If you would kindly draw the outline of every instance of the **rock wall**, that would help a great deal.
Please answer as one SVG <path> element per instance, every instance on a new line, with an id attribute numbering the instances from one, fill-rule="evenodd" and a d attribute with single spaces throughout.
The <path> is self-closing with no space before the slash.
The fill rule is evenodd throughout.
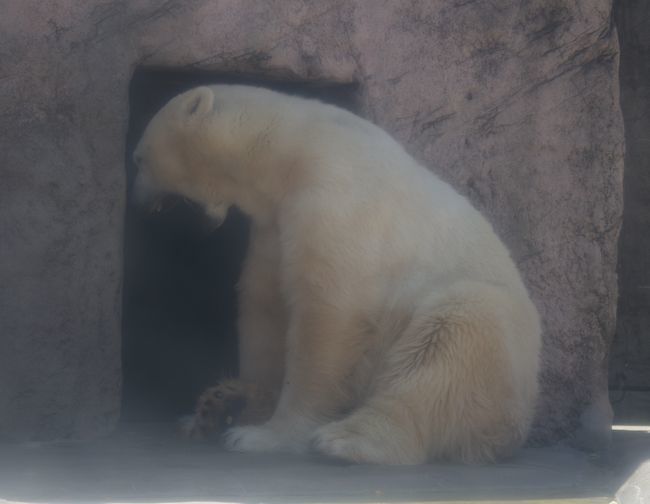
<path id="1" fill-rule="evenodd" d="M 13 437 L 48 438 L 102 434 L 112 427 L 119 416 L 121 243 L 125 192 L 124 157 L 129 79 L 137 65 L 243 72 L 283 79 L 359 82 L 364 114 L 399 138 L 415 156 L 465 194 L 494 222 L 496 229 L 511 248 L 544 319 L 544 358 L 541 399 L 534 440 L 551 440 L 570 433 L 578 424 L 580 415 L 594 402 L 606 405 L 606 355 L 615 326 L 617 240 L 621 216 L 623 137 L 617 86 L 617 40 L 611 24 L 611 0 L 449 1 L 274 0 L 270 1 L 107 1 L 57 0 L 50 2 L 0 0 L 0 111 L 0 151 L 3 181 L 0 187 L 0 319 L 4 351 L 0 355 L 0 434 Z"/>

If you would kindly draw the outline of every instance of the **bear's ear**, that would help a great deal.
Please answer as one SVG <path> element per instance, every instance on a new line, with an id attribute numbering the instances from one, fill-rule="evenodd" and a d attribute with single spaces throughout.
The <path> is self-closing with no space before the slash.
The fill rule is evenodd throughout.
<path id="1" fill-rule="evenodd" d="M 202 117 L 212 112 L 214 101 L 214 93 L 208 86 L 203 86 L 194 89 L 188 92 L 183 104 L 183 115 L 188 118 L 197 118 Z"/>

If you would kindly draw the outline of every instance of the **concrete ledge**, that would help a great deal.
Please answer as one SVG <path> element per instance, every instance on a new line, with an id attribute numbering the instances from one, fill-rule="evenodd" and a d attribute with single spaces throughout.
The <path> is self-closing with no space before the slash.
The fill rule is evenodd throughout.
<path id="1" fill-rule="evenodd" d="M 0 502 L 263 502 L 479 502 L 515 502 L 610 503 L 617 491 L 650 452 L 650 434 L 635 432 L 615 432 L 613 449 L 607 454 L 596 457 L 562 446 L 528 449 L 512 460 L 501 464 L 482 466 L 466 466 L 441 464 L 403 467 L 345 465 L 319 458 L 282 455 L 255 456 L 224 452 L 215 444 L 183 442 L 175 438 L 170 426 L 127 426 L 110 438 L 89 442 L 32 443 L 0 446 Z"/>

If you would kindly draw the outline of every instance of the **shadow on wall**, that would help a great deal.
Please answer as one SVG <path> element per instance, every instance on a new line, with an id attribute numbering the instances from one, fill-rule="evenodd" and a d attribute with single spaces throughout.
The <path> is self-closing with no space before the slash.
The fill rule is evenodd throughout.
<path id="1" fill-rule="evenodd" d="M 224 376 L 236 376 L 238 365 L 236 328 L 237 306 L 235 288 L 247 247 L 249 225 L 246 217 L 233 208 L 220 229 L 211 232 L 199 209 L 179 199 L 171 200 L 161 213 L 146 214 L 132 205 L 130 195 L 135 172 L 132 153 L 149 120 L 173 96 L 198 85 L 221 83 L 258 85 L 293 94 L 315 98 L 357 111 L 357 85 L 304 82 L 282 82 L 248 76 L 236 76 L 204 72 L 146 68 L 140 68 L 134 73 L 129 90 L 130 116 L 126 141 L 127 203 L 124 248 L 122 347 L 123 374 L 122 421 L 168 421 L 191 411 L 197 396 L 204 388 Z"/>

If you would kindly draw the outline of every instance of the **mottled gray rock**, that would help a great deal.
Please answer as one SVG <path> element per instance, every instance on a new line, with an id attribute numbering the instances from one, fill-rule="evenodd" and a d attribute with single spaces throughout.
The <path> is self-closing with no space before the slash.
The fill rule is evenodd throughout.
<path id="1" fill-rule="evenodd" d="M 0 111 L 0 151 L 3 180 L 0 190 L 0 319 L 2 326 L 0 433 L 26 437 L 61 437 L 103 433 L 115 423 L 119 405 L 121 241 L 124 200 L 124 141 L 127 125 L 127 86 L 137 64 L 253 73 L 268 76 L 359 83 L 364 114 L 394 134 L 413 154 L 464 193 L 493 221 L 497 230 L 510 247 L 545 321 L 542 393 L 534 439 L 553 439 L 572 431 L 584 409 L 606 391 L 606 354 L 614 330 L 616 301 L 616 244 L 621 216 L 623 134 L 618 102 L 616 37 L 611 28 L 611 0 L 450 1 L 293 1 L 213 2 L 209 0 L 142 2 L 61 0 L 54 2 L 0 0 Z"/>

